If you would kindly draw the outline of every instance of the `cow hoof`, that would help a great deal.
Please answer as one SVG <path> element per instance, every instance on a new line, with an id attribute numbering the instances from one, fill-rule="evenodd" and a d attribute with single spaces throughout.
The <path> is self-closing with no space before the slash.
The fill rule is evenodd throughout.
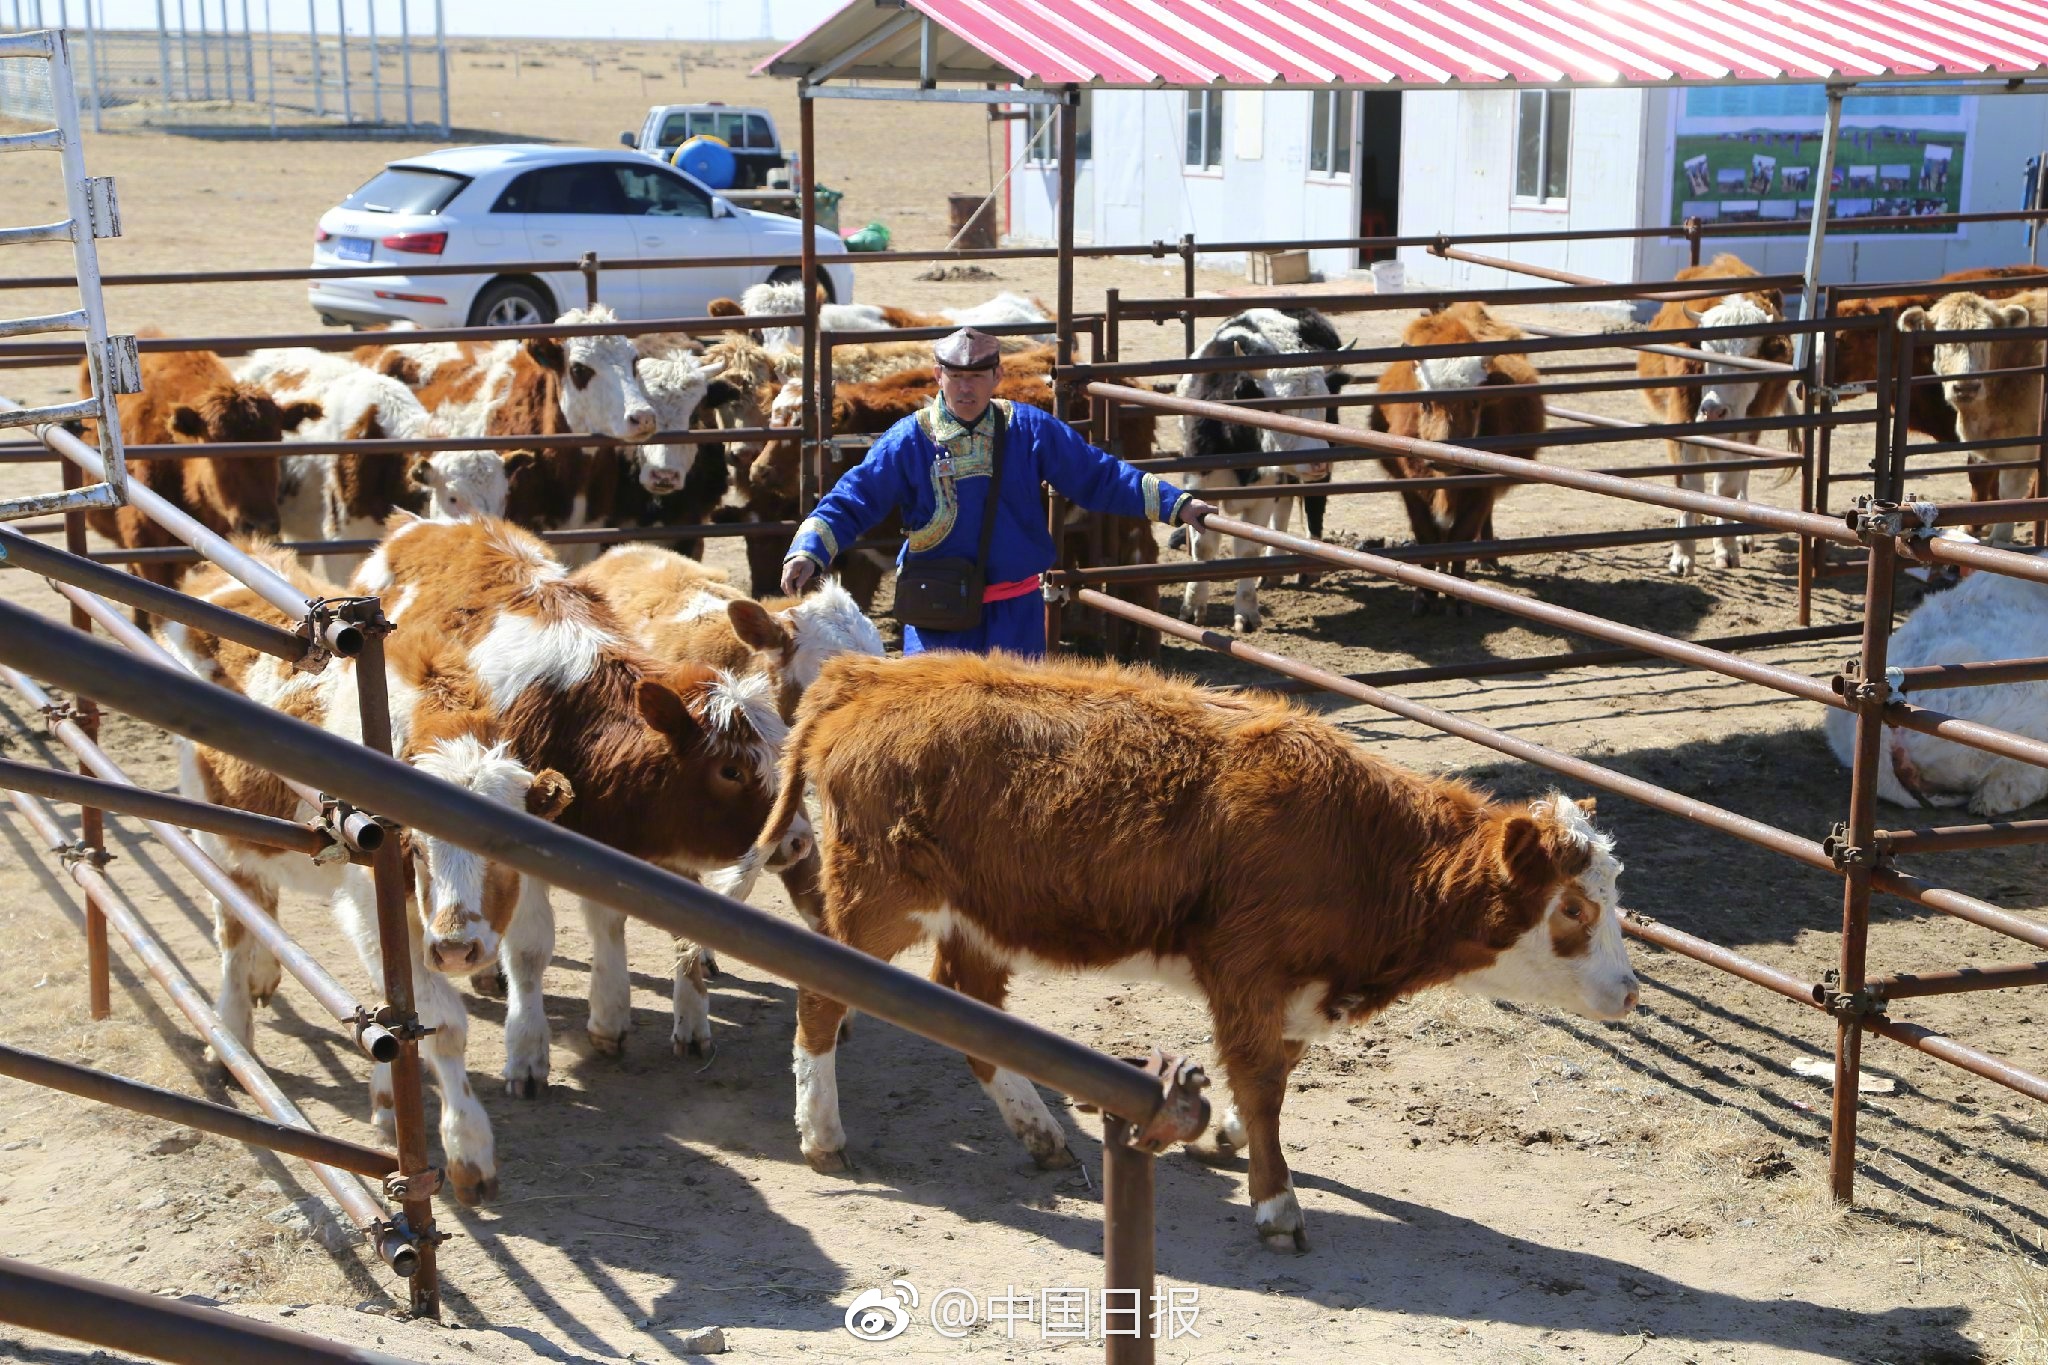
<path id="1" fill-rule="evenodd" d="M 508 983 L 506 975 L 501 966 L 494 966 L 472 974 L 468 979 L 472 989 L 480 996 L 503 999 L 508 993 Z"/>
<path id="2" fill-rule="evenodd" d="M 1256 614 L 1247 615 L 1238 614 L 1233 617 L 1233 628 L 1238 634 L 1255 633 L 1260 627 L 1260 617 Z"/>
<path id="3" fill-rule="evenodd" d="M 448 1185 L 455 1199 L 465 1207 L 475 1207 L 496 1199 L 499 1193 L 499 1182 L 495 1174 L 486 1177 L 472 1161 L 450 1161 L 447 1168 Z"/>
<path id="4" fill-rule="evenodd" d="M 1690 575 L 1693 570 L 1693 561 L 1689 558 L 1680 558 L 1674 555 L 1668 563 L 1668 571 L 1671 575 L 1682 577 Z"/>
<path id="5" fill-rule="evenodd" d="M 1267 1250 L 1277 1253 L 1306 1254 L 1309 1249 L 1304 1230 L 1297 1228 L 1291 1233 L 1262 1234 L 1261 1239 Z"/>
<path id="6" fill-rule="evenodd" d="M 709 1037 L 686 1037 L 677 1035 L 672 1037 L 672 1051 L 677 1058 L 701 1058 L 708 1064 L 715 1054 L 715 1050 Z"/>
<path id="7" fill-rule="evenodd" d="M 626 1036 L 622 1033 L 614 1035 L 600 1033 L 593 1029 L 588 1029 L 587 1035 L 594 1051 L 600 1055 L 615 1058 L 622 1057 Z"/>
<path id="8" fill-rule="evenodd" d="M 395 1110 L 394 1101 L 388 1096 L 373 1097 L 371 1123 L 387 1138 L 395 1138 Z"/>
<path id="9" fill-rule="evenodd" d="M 1268 1248 L 1275 1251 L 1307 1252 L 1308 1247 L 1302 1215 L 1295 1192 L 1290 1188 L 1271 1199 L 1260 1201 L 1255 1209 L 1256 1232 Z"/>
<path id="10" fill-rule="evenodd" d="M 805 1159 L 813 1171 L 822 1174 L 836 1174 L 849 1172 L 852 1166 L 843 1149 L 820 1149 L 804 1151 Z"/>
<path id="11" fill-rule="evenodd" d="M 545 1075 L 527 1074 L 529 1075 L 506 1076 L 506 1093 L 513 1098 L 533 1100 L 539 1099 L 545 1096 L 548 1086 Z"/>
<path id="12" fill-rule="evenodd" d="M 1070 1169 L 1079 1165 L 1079 1159 L 1063 1140 L 1056 1148 L 1032 1150 L 1032 1158 L 1038 1169 L 1048 1171 Z"/>

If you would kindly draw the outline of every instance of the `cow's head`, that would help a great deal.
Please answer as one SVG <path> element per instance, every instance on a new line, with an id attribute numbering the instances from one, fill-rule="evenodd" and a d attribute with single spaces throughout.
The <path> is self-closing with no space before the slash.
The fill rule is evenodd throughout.
<path id="1" fill-rule="evenodd" d="M 653 404 L 662 430 L 677 431 L 690 429 L 713 384 L 725 367 L 722 360 L 701 361 L 695 356 L 680 352 L 656 358 L 642 357 L 637 365 L 641 386 Z M 659 496 L 680 491 L 704 446 L 694 444 L 663 444 L 643 446 L 637 453 L 639 481 L 647 492 Z"/>
<path id="2" fill-rule="evenodd" d="M 1707 360 L 1696 370 L 1688 363 L 1687 372 L 1715 376 L 1714 381 L 1699 388 L 1695 409 L 1696 421 L 1717 421 L 1747 416 L 1759 382 L 1756 371 Z M 1749 295 L 1738 295 L 1726 299 L 1702 313 L 1687 307 L 1684 312 L 1695 327 L 1707 328 L 1763 325 L 1778 319 L 1762 302 Z M 1766 339 L 1758 336 L 1709 338 L 1697 344 L 1699 349 L 1712 355 L 1755 359 L 1760 356 Z"/>
<path id="3" fill-rule="evenodd" d="M 1492 370 L 1484 356 L 1457 356 L 1421 360 L 1416 363 L 1416 378 L 1422 389 L 1453 394 L 1471 392 L 1471 398 L 1452 396 L 1424 400 L 1417 404 L 1417 435 L 1423 440 L 1463 445 L 1478 437 L 1483 416 L 1483 404 L 1478 391 L 1490 383 L 1507 382 L 1506 377 Z"/>
<path id="4" fill-rule="evenodd" d="M 778 712 L 787 720 L 793 716 L 797 701 L 817 678 L 826 661 L 841 653 L 862 653 L 880 657 L 884 652 L 883 640 L 877 628 L 835 577 L 826 577 L 818 588 L 798 599 L 773 599 L 767 604 L 742 598 L 727 603 L 727 614 L 736 636 L 761 658 L 765 672 L 776 684 Z"/>
<path id="5" fill-rule="evenodd" d="M 570 431 L 608 436 L 627 441 L 641 441 L 657 429 L 657 416 L 640 383 L 635 367 L 636 355 L 631 339 L 617 335 L 530 339 L 525 346 L 532 359 L 559 379 L 559 406 Z M 567 325 L 610 323 L 618 321 L 611 309 L 601 304 L 564 313 L 557 321 Z"/>
<path id="6" fill-rule="evenodd" d="M 1453 984 L 1482 995 L 1561 1008 L 1595 1018 L 1618 1019 L 1633 1009 L 1640 993 L 1622 934 L 1618 877 L 1622 867 L 1613 854 L 1612 839 L 1593 827 L 1593 801 L 1574 802 L 1555 792 L 1522 808 L 1496 811 L 1480 835 L 1489 864 L 1478 873 L 1492 882 L 1492 897 L 1479 948 L 1493 955 L 1486 965 L 1458 976 Z"/>
<path id="7" fill-rule="evenodd" d="M 236 382 L 215 385 L 185 404 L 174 407 L 170 418 L 174 439 L 182 443 L 277 442 L 307 421 L 317 421 L 324 413 L 321 403 L 309 400 L 280 404 L 271 394 L 252 384 Z"/>
<path id="8" fill-rule="evenodd" d="M 1953 293 L 1940 298 L 1931 308 L 1911 307 L 1898 316 L 1901 331 L 1986 331 L 2029 326 L 2031 319 L 2030 309 L 2023 303 L 2000 304 L 1973 293 Z M 1982 342 L 1943 342 L 1933 345 L 1933 371 L 1942 378 L 1943 393 L 1950 405 L 1959 409 L 1984 397 L 1983 372 L 2000 367 L 1994 356 L 1994 341 L 1988 337 Z"/>
<path id="9" fill-rule="evenodd" d="M 409 471 L 412 483 L 426 490 L 429 496 L 428 516 L 444 520 L 463 520 L 481 517 L 503 517 L 507 503 L 510 472 L 533 459 L 532 452 L 522 450 L 503 457 L 493 451 L 449 451 L 415 458 Z"/>
<path id="10" fill-rule="evenodd" d="M 653 793 L 649 803 L 688 818 L 686 858 L 705 868 L 736 862 L 750 850 L 766 821 L 779 784 L 779 757 L 789 731 L 777 707 L 773 683 L 764 675 L 735 675 L 695 664 L 682 664 L 661 677 L 642 678 L 635 699 L 643 721 L 668 747 L 660 791 Z M 798 820 L 768 865 L 779 868 L 805 856 L 812 844 L 808 822 Z"/>
<path id="11" fill-rule="evenodd" d="M 521 874 L 466 849 L 416 830 L 403 835 L 412 862 L 425 961 L 434 971 L 467 974 L 494 962 L 520 896 Z M 442 718 L 434 727 L 439 737 L 414 736 L 412 762 L 417 769 L 505 806 L 553 821 L 574 796 L 568 780 L 551 768 L 533 772 L 511 757 L 503 743 L 487 743 L 488 721 L 480 712 L 467 717 Z"/>

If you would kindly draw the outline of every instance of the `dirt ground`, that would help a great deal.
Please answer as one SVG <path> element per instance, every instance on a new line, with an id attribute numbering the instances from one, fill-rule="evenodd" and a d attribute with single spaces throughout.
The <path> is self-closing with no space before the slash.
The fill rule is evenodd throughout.
<path id="1" fill-rule="evenodd" d="M 1644 1007 L 1612 1026 L 1432 993 L 1309 1052 L 1284 1121 L 1314 1250 L 1276 1257 L 1251 1235 L 1242 1163 L 1177 1152 L 1157 1163 L 1160 1284 L 1196 1295 L 1195 1335 L 1161 1343 L 1161 1360 L 1804 1361 L 2048 1360 L 2048 1281 L 2039 1258 L 2048 1202 L 2042 1115 L 2022 1098 L 1873 1039 L 1857 1207 L 1844 1212 L 1824 1196 L 1827 1085 L 1794 1069 L 1829 1052 L 1826 1018 L 1683 960 L 1638 946 Z M 713 998 L 719 1053 L 701 1070 L 666 1047 L 668 942 L 635 928 L 635 1033 L 622 1060 L 594 1056 L 583 1031 L 588 940 L 567 905 L 549 984 L 556 1085 L 539 1103 L 497 1094 L 503 1004 L 475 998 L 470 1062 L 497 1129 L 504 1196 L 484 1210 L 442 1204 L 445 1323 L 404 1322 L 399 1286 L 345 1233 L 300 1163 L 13 1083 L 0 1083 L 0 1252 L 433 1361 L 670 1359 L 690 1331 L 716 1323 L 739 1356 L 774 1361 L 1093 1355 L 1099 1348 L 985 1320 L 954 1342 L 924 1319 L 887 1346 L 857 1342 L 841 1324 L 856 1294 L 894 1279 L 988 1296 L 1100 1285 L 1099 1129 L 1069 1113 L 1086 1174 L 1035 1171 L 956 1057 L 889 1026 L 862 1020 L 841 1067 L 853 1176 L 817 1177 L 798 1157 L 790 1117 L 791 986 L 730 958 Z M 1661 664 L 1406 688 L 1446 709 L 1816 838 L 1845 814 L 1847 785 L 1807 708 L 1748 686 Z M 408 145 L 366 141 L 224 142 L 140 131 L 89 140 L 92 170 L 119 178 L 127 235 L 104 248 L 109 270 L 301 263 L 314 214 Z M 117 950 L 113 1019 L 87 1020 L 78 894 L 12 811 L 0 819 L 0 996 L 11 1000 L 8 1042 L 236 1103 L 133 959 Z M 1628 906 L 1813 980 L 1836 960 L 1837 884 L 1745 845 L 1608 797 L 1601 818 L 1618 836 Z M 1263 644 L 1348 672 L 1583 649 L 1579 639 L 1493 612 L 1412 618 L 1406 589 L 1341 572 L 1268 594 Z M 1770 536 L 1737 571 L 1668 578 L 1662 545 L 1521 559 L 1501 582 L 1526 595 L 1696 639 L 1793 625 L 1792 543 Z M 823 178 L 848 190 L 847 222 L 883 217 L 905 247 L 942 244 L 944 192 L 988 184 L 978 112 L 876 104 L 821 124 Z M 461 127 L 602 144 L 640 116 L 632 68 L 673 62 L 654 46 L 530 45 L 515 84 L 502 47 L 466 44 L 453 66 Z M 1207 1055 L 1208 1025 L 1197 1003 L 1143 984 L 1055 978 L 1021 981 L 1012 1008 L 1114 1055 L 1161 1045 Z M 368 1140 L 364 1066 L 289 985 L 257 1031 L 276 1080 L 322 1129 Z M 208 900 L 133 820 L 111 819 L 112 877 L 203 989 L 215 979 Z M 115 325 L 181 332 L 311 330 L 295 285 L 111 292 Z M 1520 796 L 1552 785 L 1545 773 L 1362 707 L 1324 708 L 1378 753 Z M 2016 959 L 2019 949 L 1928 911 L 1880 901 L 1870 956 L 1874 972 Z M 2038 1071 L 2048 1063 L 2033 1005 L 2002 992 L 1917 1003 L 1898 1012 Z M 1663 512 L 1534 487 L 1500 505 L 1503 536 L 1663 524 Z M 2041 855 L 2023 849 L 1963 854 L 1920 872 L 2023 913 L 2042 910 Z M 859 296 L 926 306 L 1052 283 L 1049 268 L 1003 263 L 1000 282 L 919 284 L 909 266 L 863 271 Z M 746 79 L 741 53 L 700 54 L 689 93 L 794 110 L 787 85 Z M 140 783 L 175 786 L 169 739 L 111 715 L 105 744 Z M 1084 267 L 1079 303 L 1178 288 L 1156 264 Z M 1331 539 L 1408 538 L 1394 499 L 1333 503 Z M 286 922 L 351 984 L 368 986 L 319 906 L 290 901 Z M 0 753 L 56 761 L 37 716 L 0 688 Z M 0 1328 L 0 1358 L 78 1363 L 106 1355 Z M 1164 664 L 1223 684 L 1259 681 L 1252 668 L 1171 645 Z M 1660 458 L 1643 443 L 1553 450 L 1555 463 L 1616 466 Z M 1819 677 L 1852 651 L 1834 640 L 1759 655 Z M 31 402 L 66 390 L 61 371 L 0 376 L 0 392 Z M 34 208 L 43 187 L 15 157 L 0 167 L 5 203 Z M 0 575 L 7 599 L 56 613 L 56 595 L 20 573 Z M 0 493 L 54 486 L 49 466 L 0 466 Z M 1816 621 L 1851 620 L 1857 601 L 1842 582 L 1820 592 Z M 1395 338 L 1400 313 L 1345 320 L 1369 345 Z M 1176 330 L 1128 333 L 1136 354 L 1177 354 Z M 1583 405 L 1635 417 L 1638 399 L 1617 393 Z M 1796 505 L 1796 484 L 1759 484 L 1766 501 Z M 7 315 L 61 303 L 14 292 Z M 577 54 L 587 49 L 610 62 L 594 84 Z M 1204 288 L 1242 288 L 1239 278 L 1205 271 Z M 64 264 L 24 248 L 20 270 Z M 1914 488 L 1961 497 L 1958 478 Z"/>

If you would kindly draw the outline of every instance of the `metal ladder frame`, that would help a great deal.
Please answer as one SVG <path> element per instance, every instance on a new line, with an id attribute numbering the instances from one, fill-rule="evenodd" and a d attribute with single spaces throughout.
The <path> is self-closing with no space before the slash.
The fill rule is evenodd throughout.
<path id="1" fill-rule="evenodd" d="M 0 522 L 56 512 L 117 507 L 127 503 L 127 469 L 114 394 L 140 392 L 139 355 L 133 335 L 108 335 L 95 239 L 120 236 L 119 211 L 112 177 L 88 177 L 84 168 L 76 93 L 66 35 L 59 29 L 0 35 L 0 60 L 47 60 L 55 128 L 0 137 L 0 153 L 56 150 L 61 156 L 68 215 L 62 222 L 0 229 L 0 246 L 65 240 L 71 242 L 81 307 L 65 313 L 0 320 L 0 338 L 55 331 L 83 331 L 93 396 L 74 402 L 0 411 L 0 428 L 29 426 L 41 440 L 50 426 L 89 418 L 96 419 L 104 481 L 76 489 L 0 500 Z"/>

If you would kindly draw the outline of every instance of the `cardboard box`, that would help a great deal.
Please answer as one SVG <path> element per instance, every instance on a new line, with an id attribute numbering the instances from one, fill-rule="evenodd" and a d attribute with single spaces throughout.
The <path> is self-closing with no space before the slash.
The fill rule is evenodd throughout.
<path id="1" fill-rule="evenodd" d="M 1279 286 L 1306 283 L 1309 279 L 1309 253 L 1305 250 L 1288 250 L 1284 251 L 1255 251 L 1248 254 L 1248 278 L 1253 284 Z"/>

